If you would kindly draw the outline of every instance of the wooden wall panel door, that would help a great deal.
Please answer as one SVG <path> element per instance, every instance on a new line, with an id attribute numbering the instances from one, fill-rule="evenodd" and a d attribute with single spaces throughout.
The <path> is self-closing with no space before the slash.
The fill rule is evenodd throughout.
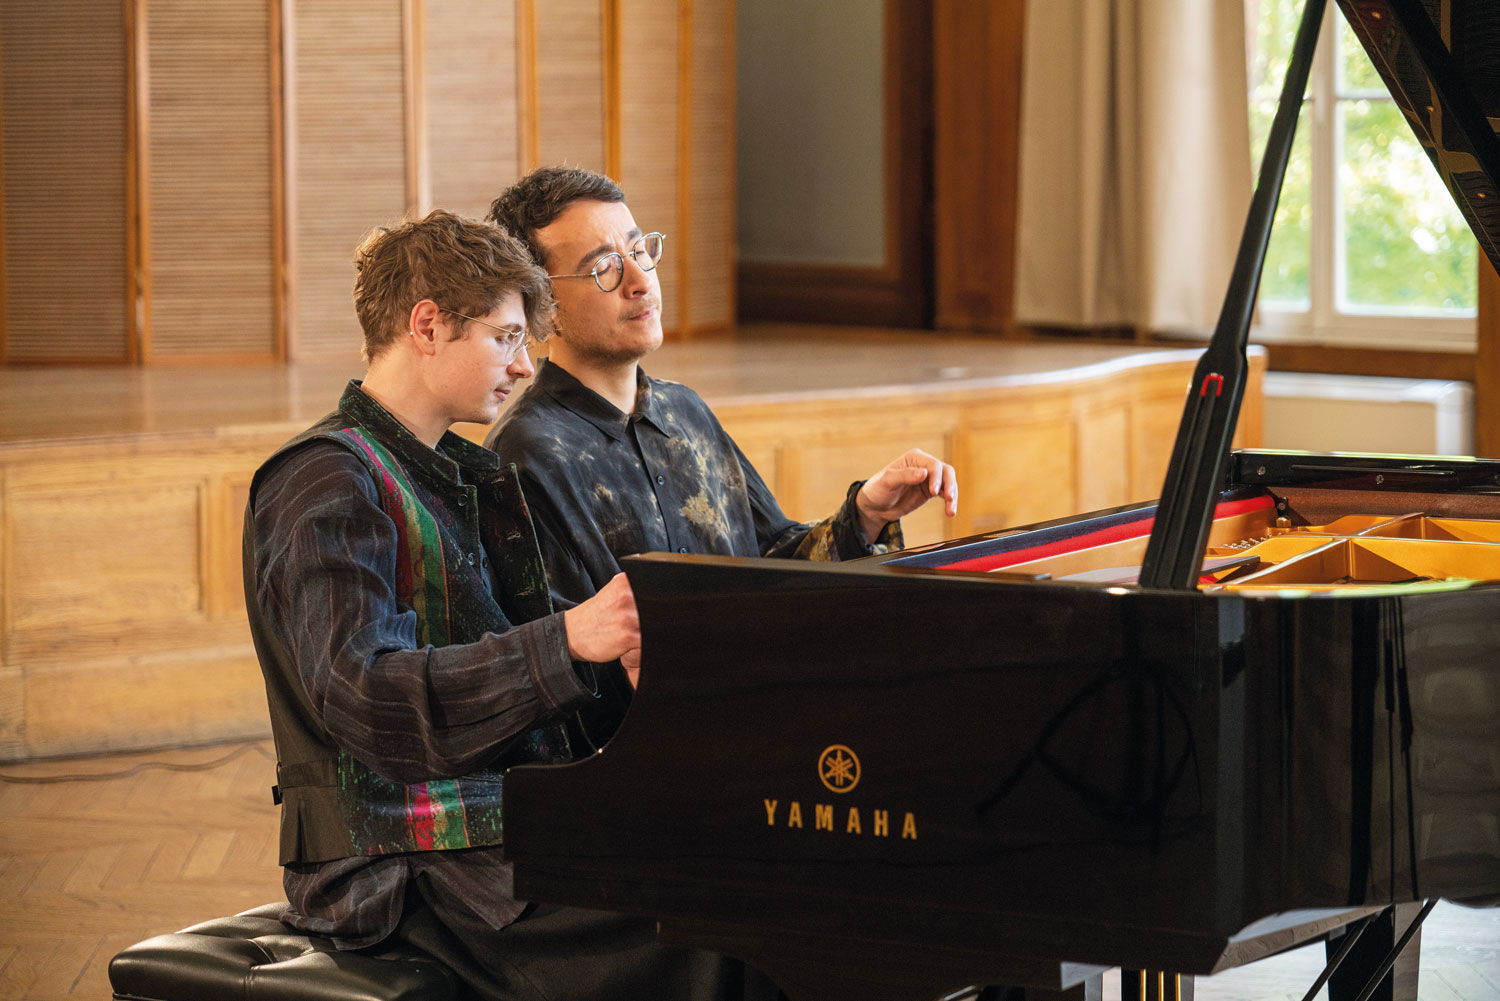
<path id="1" fill-rule="evenodd" d="M 278 287 L 278 203 L 273 80 L 273 10 L 268 0 L 146 0 L 145 32 L 148 109 L 141 112 L 145 239 L 142 244 L 146 324 L 142 335 L 144 360 L 199 360 L 207 357 L 273 359 L 280 353 Z"/>
<path id="2" fill-rule="evenodd" d="M 932 279 L 930 196 L 932 170 L 930 144 L 933 15 L 930 0 L 886 0 L 881 4 L 862 4 L 857 17 L 880 22 L 880 136 L 880 204 L 843 209 L 838 223 L 845 231 L 876 210 L 883 216 L 875 263 L 864 259 L 867 252 L 846 243 L 822 260 L 809 259 L 800 237 L 783 236 L 757 254 L 749 231 L 755 213 L 772 203 L 769 197 L 758 206 L 754 197 L 756 162 L 749 150 L 771 144 L 773 161 L 800 164 L 799 175 L 841 178 L 843 170 L 827 171 L 829 165 L 851 160 L 851 152 L 829 153 L 818 136 L 836 134 L 839 115 L 850 116 L 852 110 L 824 111 L 822 99 L 806 98 L 824 120 L 822 127 L 802 126 L 808 141 L 786 139 L 770 128 L 762 138 L 756 134 L 754 117 L 764 112 L 767 120 L 781 120 L 779 104 L 768 100 L 762 108 L 747 60 L 737 105 L 745 116 L 742 187 L 751 193 L 739 242 L 749 256 L 737 264 L 737 319 L 917 327 L 929 326 Z M 800 76 L 811 63 L 825 64 L 821 48 L 808 55 L 800 47 L 787 72 Z M 773 21 L 771 37 L 798 30 L 798 25 Z M 784 6 L 800 15 L 819 6 L 783 0 Z M 756 23 L 746 20 L 747 46 L 775 44 L 751 37 Z M 825 23 L 816 29 L 837 35 L 850 33 L 844 23 L 831 27 Z M 822 82 L 817 85 L 824 94 L 841 93 Z M 845 67 L 861 57 L 844 55 Z M 782 91 L 772 88 L 772 97 L 784 100 Z M 840 180 L 821 180 L 824 190 Z M 780 178 L 777 192 L 792 182 Z M 764 32 L 767 17 L 764 11 L 759 19 Z M 863 81 L 849 87 L 871 88 Z M 969 5 L 979 11 L 988 5 Z"/>
<path id="3" fill-rule="evenodd" d="M 679 235 L 671 252 L 682 261 L 682 283 L 685 290 L 680 323 L 685 332 L 725 329 L 734 326 L 736 306 L 735 167 L 735 9 L 732 0 L 691 0 L 687 36 L 686 113 L 679 127 L 685 130 L 687 152 L 680 166 L 679 195 Z"/>
<path id="4" fill-rule="evenodd" d="M 491 0 L 444 0 L 423 5 L 423 94 L 425 131 L 426 197 L 420 209 L 443 208 L 471 218 L 485 218 L 492 200 L 523 173 L 520 128 L 517 20 L 515 3 L 496 3 Z"/>
<path id="5" fill-rule="evenodd" d="M 134 204 L 129 177 L 129 29 L 122 0 L 79 0 L 69 3 L 0 3 L 0 93 L 3 140 L 3 322 L 0 326 L 0 361 L 128 361 L 132 356 L 133 287 L 131 283 L 129 217 Z"/>
<path id="6" fill-rule="evenodd" d="M 673 236 L 682 234 L 678 216 L 679 170 L 678 156 L 679 126 L 678 116 L 679 74 L 678 0 L 623 0 L 619 27 L 618 126 L 620 163 L 616 179 L 625 192 L 634 218 L 643 231 L 660 231 L 668 234 L 667 250 L 658 269 L 663 300 L 662 322 L 669 332 L 682 324 L 683 249 L 674 245 Z"/>
<path id="7" fill-rule="evenodd" d="M 1024 0 L 1002 0 L 981 4 L 939 0 L 933 8 L 935 162 L 933 224 L 935 231 L 936 327 L 1004 330 L 1012 323 L 1021 71 Z"/>
<path id="8" fill-rule="evenodd" d="M 363 340 L 351 303 L 354 249 L 372 228 L 401 220 L 408 206 L 403 0 L 367 0 L 356 5 L 338 0 L 297 0 L 291 7 L 287 114 L 290 118 L 288 158 L 292 181 L 288 193 L 292 223 L 289 268 L 295 288 L 289 353 L 295 358 L 354 354 Z"/>
<path id="9" fill-rule="evenodd" d="M 601 0 L 536 0 L 534 24 L 536 33 L 535 85 L 537 152 L 537 166 L 564 164 L 608 173 L 605 131 L 605 14 Z"/>

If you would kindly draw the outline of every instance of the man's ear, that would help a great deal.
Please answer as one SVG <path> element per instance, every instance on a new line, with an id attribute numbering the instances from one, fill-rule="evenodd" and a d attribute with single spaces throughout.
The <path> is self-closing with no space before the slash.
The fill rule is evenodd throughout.
<path id="1" fill-rule="evenodd" d="M 441 309 L 431 299 L 422 299 L 414 305 L 409 318 L 409 334 L 413 339 L 418 350 L 429 355 L 435 353 L 439 341 L 445 336 L 438 326 L 441 315 Z"/>

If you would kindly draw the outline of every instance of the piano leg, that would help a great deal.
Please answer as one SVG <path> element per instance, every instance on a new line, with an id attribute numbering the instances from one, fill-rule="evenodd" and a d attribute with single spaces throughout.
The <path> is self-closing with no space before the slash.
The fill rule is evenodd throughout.
<path id="1" fill-rule="evenodd" d="M 1362 935 L 1329 981 L 1329 1001 L 1355 1001 L 1371 976 L 1423 909 L 1421 901 L 1396 905 L 1381 913 Z M 1420 952 L 1420 929 L 1418 929 L 1404 949 L 1387 976 L 1367 1001 L 1416 1001 Z M 1331 959 L 1341 943 L 1340 938 L 1330 938 L 1324 946 Z"/>
<path id="2" fill-rule="evenodd" d="M 1192 1001 L 1194 994 L 1194 980 L 1192 975 L 1170 973 L 1172 972 L 1121 969 L 1121 1001 Z"/>

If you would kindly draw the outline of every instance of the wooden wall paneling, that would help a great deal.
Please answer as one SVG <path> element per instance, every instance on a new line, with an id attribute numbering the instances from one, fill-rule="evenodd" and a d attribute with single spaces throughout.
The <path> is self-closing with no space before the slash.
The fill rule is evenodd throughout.
<path id="1" fill-rule="evenodd" d="M 682 280 L 686 296 L 680 325 L 687 331 L 726 330 L 734 325 L 737 306 L 736 279 L 735 44 L 735 5 L 733 0 L 683 0 L 691 6 L 690 31 L 684 41 L 687 54 L 686 112 L 680 115 L 680 144 L 687 148 L 680 167 L 679 245 L 671 251 L 683 261 L 686 272 Z"/>
<path id="2" fill-rule="evenodd" d="M 6 108 L 3 65 L 4 47 L 4 22 L 0 18 L 0 364 L 4 364 L 7 358 L 8 303 L 7 288 L 7 277 L 8 269 L 6 212 L 5 157 L 6 142 L 5 113 Z"/>
<path id="3" fill-rule="evenodd" d="M 1124 400 L 1091 410 L 1078 421 L 1074 467 L 1078 472 L 1073 503 L 1079 511 L 1101 510 L 1119 503 L 1118 498 L 1131 497 L 1129 436 L 1130 420 L 1130 407 Z"/>
<path id="4" fill-rule="evenodd" d="M 425 5 L 422 0 L 402 0 L 402 48 L 404 115 L 404 144 L 406 156 L 406 213 L 413 217 L 423 215 L 433 207 L 429 166 L 426 83 Z"/>
<path id="5" fill-rule="evenodd" d="M 149 118 L 143 204 L 149 206 L 143 250 L 150 289 L 142 351 L 147 361 L 270 360 L 278 354 L 277 288 L 279 276 L 275 187 L 275 123 L 272 104 L 273 48 L 272 5 L 266 0 L 145 0 Z"/>
<path id="6" fill-rule="evenodd" d="M 277 12 L 279 88 L 274 104 L 279 114 L 278 138 L 280 142 L 278 181 L 280 200 L 278 222 L 280 227 L 279 280 L 278 290 L 281 297 L 280 326 L 280 358 L 285 361 L 295 360 L 300 297 L 300 285 L 296 275 L 297 263 L 300 259 L 298 230 L 299 196 L 297 180 L 298 89 L 295 0 L 273 0 Z"/>
<path id="7" fill-rule="evenodd" d="M 11 590 L 7 583 L 13 580 L 16 569 L 13 557 L 13 547 L 8 544 L 13 535 L 9 520 L 9 506 L 7 502 L 7 471 L 0 467 L 0 760 L 13 760 L 25 756 L 24 672 L 9 654 Z"/>
<path id="8" fill-rule="evenodd" d="M 842 502 L 851 483 L 866 479 L 910 448 L 921 448 L 946 460 L 950 460 L 948 427 L 935 412 L 939 425 L 922 431 L 867 428 L 863 435 L 854 429 L 802 441 L 800 449 L 800 475 L 803 499 L 801 510 L 794 516 L 803 520 L 818 520 L 832 515 Z M 903 531 L 907 546 L 941 541 L 952 536 L 951 527 L 940 505 L 930 502 L 903 520 Z"/>
<path id="9" fill-rule="evenodd" d="M 678 102 L 679 68 L 678 0 L 628 0 L 620 22 L 619 167 L 615 179 L 621 184 L 636 222 L 644 232 L 681 233 L 681 221 L 678 217 L 678 143 L 679 139 Z M 670 243 L 657 270 L 663 299 L 663 326 L 670 332 L 682 325 L 680 302 L 684 270 L 682 253 Z"/>
<path id="10" fill-rule="evenodd" d="M 540 166 L 538 55 L 537 0 L 515 0 L 516 37 L 516 73 L 519 157 L 519 174 L 524 175 Z"/>
<path id="11" fill-rule="evenodd" d="M 1076 466 L 1077 449 L 1073 424 L 1066 412 L 1045 412 L 1034 415 L 964 422 L 959 459 L 961 504 L 966 507 L 966 532 L 979 533 L 1023 525 L 1078 513 L 1077 492 L 1079 472 Z"/>
<path id="12" fill-rule="evenodd" d="M 247 473 L 231 471 L 209 481 L 206 488 L 203 523 L 205 613 L 211 621 L 245 621 L 246 609 L 243 583 L 242 534 L 252 475 Z"/>
<path id="13" fill-rule="evenodd" d="M 694 249 L 692 217 L 692 201 L 693 191 L 691 158 L 694 135 L 692 70 L 695 45 L 695 0 L 677 0 L 676 27 L 678 43 L 676 49 L 676 148 L 674 158 L 676 202 L 675 208 L 677 248 L 674 258 L 677 264 L 677 333 L 691 337 L 692 285 L 697 277 L 693 259 Z"/>
<path id="14" fill-rule="evenodd" d="M 850 482 L 867 478 L 909 448 L 921 448 L 948 461 L 953 461 L 953 439 L 958 413 L 952 399 L 942 394 L 892 392 L 873 410 L 868 399 L 854 398 L 716 405 L 715 412 L 776 496 L 785 514 L 797 520 L 814 521 L 832 514 L 843 501 Z M 904 524 L 908 546 L 950 538 L 961 531 L 939 509 L 926 506 Z M 762 463 L 762 455 L 773 461 L 774 467 Z"/>
<path id="15" fill-rule="evenodd" d="M 270 73 L 267 83 L 267 102 L 270 109 L 271 215 L 272 251 L 273 331 L 272 354 L 277 361 L 287 359 L 287 333 L 289 310 L 287 267 L 288 258 L 286 188 L 287 176 L 286 155 L 285 64 L 286 46 L 285 5 L 291 0 L 267 0 L 268 16 L 268 54 Z"/>
<path id="16" fill-rule="evenodd" d="M 199 524 L 200 488 L 196 482 L 140 481 L 113 485 L 107 490 L 80 491 L 77 479 L 53 487 L 16 485 L 9 504 L 15 565 L 22 571 L 12 583 L 12 625 L 17 631 L 70 624 L 76 629 L 195 614 L 202 608 Z M 71 526 L 68 532 L 57 532 L 59 523 Z"/>
<path id="17" fill-rule="evenodd" d="M 600 0 L 603 107 L 604 174 L 619 179 L 622 169 L 622 107 L 624 27 L 622 21 L 624 0 Z"/>
<path id="18" fill-rule="evenodd" d="M 291 431 L 288 427 L 210 434 L 143 435 L 127 441 L 38 445 L 0 449 L 0 552 L 6 608 L 0 653 L 0 756 L 29 757 L 263 735 L 265 731 L 265 702 L 255 656 L 246 631 L 239 570 L 239 538 L 244 499 L 254 466 Z M 66 542 L 49 530 L 61 518 L 71 526 Z"/>
<path id="19" fill-rule="evenodd" d="M 132 198 L 128 221 L 127 238 L 130 298 L 133 320 L 130 337 L 130 361 L 135 362 L 150 356 L 151 323 L 153 284 L 151 280 L 151 193 L 150 184 L 151 128 L 149 18 L 146 8 L 147 0 L 126 0 L 128 44 L 128 108 L 127 113 L 129 150 L 127 156 L 128 197 Z"/>
<path id="20" fill-rule="evenodd" d="M 425 5 L 424 43 L 426 151 L 431 204 L 473 218 L 484 218 L 498 193 L 518 179 L 522 173 L 519 50 L 523 47 L 517 31 L 517 4 L 496 4 L 482 0 L 446 0 Z"/>
<path id="21" fill-rule="evenodd" d="M 1474 448 L 1476 456 L 1500 457 L 1500 277 L 1486 256 L 1479 255 L 1477 346 L 1473 375 L 1475 409 Z"/>
<path id="22" fill-rule="evenodd" d="M 735 433 L 733 438 L 756 472 L 778 498 L 783 496 L 784 472 L 787 466 L 786 453 L 791 446 L 783 442 L 779 436 L 761 431 L 752 431 L 743 435 Z"/>
<path id="23" fill-rule="evenodd" d="M 287 152 L 292 220 L 290 277 L 296 283 L 290 353 L 295 358 L 323 355 L 352 355 L 358 351 L 362 336 L 350 300 L 355 274 L 352 262 L 354 249 L 372 228 L 401 220 L 407 206 L 406 98 L 404 52 L 403 0 L 374 0 L 354 6 L 336 0 L 299 0 L 291 7 L 289 79 L 292 141 Z"/>
<path id="24" fill-rule="evenodd" d="M 566 165 L 607 172 L 605 149 L 605 101 L 603 17 L 600 0 L 545 0 L 534 7 L 537 44 L 536 126 L 538 166 Z"/>
<path id="25" fill-rule="evenodd" d="M 133 304 L 129 262 L 129 92 L 127 7 L 121 0 L 84 0 L 67 4 L 0 3 L 0 145 L 3 149 L 3 269 L 5 273 L 5 336 L 0 348 L 0 362 L 121 362 L 131 360 Z"/>
<path id="26" fill-rule="evenodd" d="M 935 174 L 933 224 L 936 235 L 935 258 L 936 286 L 935 325 L 941 328 L 1006 330 L 1012 323 L 1014 275 L 1024 0 L 1006 0 L 976 5 L 953 0 L 938 0 L 933 9 Z"/>
<path id="27" fill-rule="evenodd" d="M 1128 502 L 1149 500 L 1160 497 L 1182 413 L 1187 388 L 1180 381 L 1169 379 L 1157 380 L 1144 376 L 1135 381 L 1135 391 L 1130 403 L 1130 440 L 1127 454 L 1131 457 Z"/>

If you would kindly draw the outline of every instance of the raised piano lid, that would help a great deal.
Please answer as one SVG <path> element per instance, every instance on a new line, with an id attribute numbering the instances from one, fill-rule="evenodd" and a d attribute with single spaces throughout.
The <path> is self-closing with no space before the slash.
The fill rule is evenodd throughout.
<path id="1" fill-rule="evenodd" d="M 1500 143 L 1494 128 L 1500 121 L 1500 79 L 1495 70 L 1500 53 L 1500 5 L 1459 0 L 1337 0 L 1422 145 L 1426 149 L 1491 261 L 1500 267 L 1500 206 L 1495 183 L 1500 171 Z M 1139 581 L 1149 587 L 1186 590 L 1194 588 L 1202 551 L 1207 541 L 1217 485 L 1229 466 L 1227 456 L 1243 389 L 1244 355 L 1255 296 L 1312 54 L 1323 0 L 1309 0 L 1297 35 L 1233 273 L 1216 329 L 1195 373 L 1160 496 L 1160 515 L 1150 534 Z"/>
<path id="2" fill-rule="evenodd" d="M 1476 0 L 1339 0 L 1338 5 L 1448 188 L 1489 260 L 1500 270 L 1500 198 L 1496 184 L 1500 172 L 1500 4 Z"/>

